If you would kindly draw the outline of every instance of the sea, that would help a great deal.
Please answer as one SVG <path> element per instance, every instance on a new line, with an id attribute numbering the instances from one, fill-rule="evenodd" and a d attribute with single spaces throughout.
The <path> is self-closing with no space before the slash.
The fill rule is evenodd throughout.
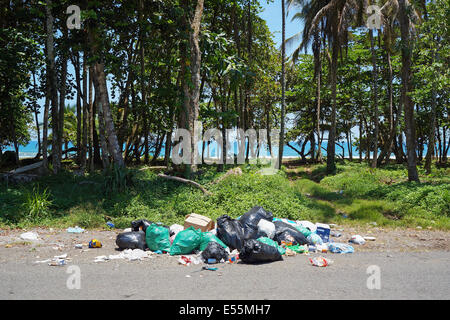
<path id="1" fill-rule="evenodd" d="M 31 141 L 26 145 L 19 145 L 19 158 L 22 159 L 27 158 L 31 158 L 35 157 L 38 151 L 38 141 Z M 296 151 L 286 144 L 283 149 L 283 158 L 296 158 L 301 157 Z M 343 150 L 340 146 L 336 145 L 336 156 L 343 156 L 348 159 L 349 155 L 349 151 L 346 143 Z M 217 157 L 217 152 L 218 148 L 215 142 L 210 145 L 209 152 L 209 156 L 213 158 Z M 359 152 L 355 146 L 352 146 L 352 152 L 353 158 L 359 158 Z M 326 156 L 327 141 L 322 142 L 322 155 Z M 289 144 L 300 151 L 301 145 L 296 142 L 290 142 Z M 308 142 L 305 147 L 305 154 L 309 152 L 310 148 L 310 143 Z M 14 149 L 11 145 L 2 151 L 14 151 Z M 260 151 L 260 156 L 270 156 L 269 152 L 264 153 Z M 237 154 L 237 144 L 235 141 L 234 149 L 234 153 Z M 164 156 L 164 146 L 161 151 L 160 156 Z M 74 147 L 73 143 L 69 143 L 68 148 Z M 274 148 L 274 153 L 277 154 L 278 152 L 278 148 Z M 363 156 L 364 158 L 366 153 L 363 150 Z M 199 144 L 199 152 L 201 149 L 201 144 Z M 75 152 L 71 152 L 70 155 L 76 154 Z M 426 154 L 426 145 L 425 147 L 424 154 Z M 153 155 L 152 149 L 149 154 Z M 403 147 L 406 153 L 406 146 Z"/>

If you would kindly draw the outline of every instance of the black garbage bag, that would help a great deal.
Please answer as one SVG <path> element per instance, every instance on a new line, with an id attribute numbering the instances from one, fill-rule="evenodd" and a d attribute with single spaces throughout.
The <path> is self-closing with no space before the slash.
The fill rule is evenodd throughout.
<path id="1" fill-rule="evenodd" d="M 223 258 L 226 262 L 228 259 L 228 254 L 224 247 L 217 242 L 213 241 L 209 242 L 205 250 L 203 250 L 201 255 L 202 259 L 206 262 L 210 259 L 216 259 L 218 263 Z"/>
<path id="2" fill-rule="evenodd" d="M 152 223 L 153 222 L 143 219 L 138 219 L 140 220 L 132 221 L 131 224 L 132 231 L 137 231 L 141 230 L 145 232 L 146 232 L 147 227 L 151 225 Z"/>
<path id="3" fill-rule="evenodd" d="M 260 263 L 278 261 L 283 259 L 280 253 L 276 247 L 266 244 L 254 239 L 245 240 L 243 247 L 239 254 L 239 259 L 246 263 Z"/>
<path id="4" fill-rule="evenodd" d="M 236 249 L 240 250 L 242 248 L 244 239 L 244 233 L 243 229 L 241 225 L 237 220 L 233 219 L 227 215 L 221 215 L 217 220 L 217 232 L 216 236 L 229 247 L 231 250 Z"/>
<path id="5" fill-rule="evenodd" d="M 258 224 L 262 218 L 263 219 L 267 220 L 272 223 L 273 217 L 272 212 L 267 211 L 263 208 L 259 206 L 255 206 L 249 211 L 240 217 L 239 222 L 242 226 L 244 230 L 244 240 L 252 239 L 256 239 L 263 235 L 258 234 Z"/>
<path id="6" fill-rule="evenodd" d="M 294 245 L 298 244 L 302 245 L 307 244 L 309 243 L 305 236 L 298 230 L 293 226 L 287 223 L 280 221 L 276 221 L 274 222 L 276 230 L 273 240 L 277 241 L 278 244 L 281 244 L 281 241 L 292 242 L 293 244 Z"/>
<path id="7" fill-rule="evenodd" d="M 146 243 L 145 232 L 141 231 L 130 231 L 132 232 L 127 232 L 121 233 L 117 236 L 116 241 L 116 245 L 121 249 L 138 249 L 145 250 L 147 246 Z"/>
<path id="8" fill-rule="evenodd" d="M 133 231 L 137 231 L 141 230 L 145 232 L 146 232 L 147 227 L 151 225 L 154 222 L 149 221 L 145 219 L 138 219 L 140 220 L 132 221 L 131 223 L 131 227 Z M 171 236 L 175 233 L 170 231 L 170 227 L 165 225 L 163 225 L 160 223 L 155 223 L 157 225 L 162 226 L 165 228 L 169 229 L 169 236 Z"/>

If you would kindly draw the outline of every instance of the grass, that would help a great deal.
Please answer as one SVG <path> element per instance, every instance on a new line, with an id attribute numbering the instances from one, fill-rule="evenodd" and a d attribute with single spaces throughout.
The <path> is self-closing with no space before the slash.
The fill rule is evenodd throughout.
<path id="1" fill-rule="evenodd" d="M 43 177 L 35 183 L 19 186 L 0 184 L 0 228 L 24 228 L 36 226 L 63 228 L 77 225 L 84 228 L 106 228 L 106 221 L 111 221 L 119 228 L 127 228 L 134 219 L 144 219 L 169 225 L 175 223 L 182 224 L 186 215 L 193 212 L 215 219 L 224 214 L 236 218 L 258 204 L 273 212 L 275 217 L 341 224 L 365 224 L 372 221 L 382 226 L 411 227 L 419 226 L 450 230 L 450 187 L 448 169 L 437 170 L 430 177 L 421 176 L 423 184 L 407 183 L 407 172 L 403 166 L 391 166 L 373 170 L 365 164 L 346 163 L 338 164 L 335 176 L 325 176 L 325 165 L 313 165 L 281 170 L 275 175 L 261 175 L 257 166 L 242 165 L 242 176 L 231 175 L 216 184 L 217 179 L 222 175 L 212 166 L 202 166 L 194 179 L 213 193 L 207 197 L 199 190 L 188 185 L 160 178 L 155 170 L 135 168 L 120 172 L 113 168 L 105 175 L 98 173 L 81 177 L 66 171 L 54 176 Z"/>
<path id="2" fill-rule="evenodd" d="M 291 174 L 295 185 L 302 193 L 309 194 L 311 198 L 330 204 L 338 214 L 354 222 L 375 222 L 379 225 L 388 226 L 415 227 L 417 226 L 448 230 L 450 229 L 450 180 L 449 169 L 439 169 L 432 175 L 426 176 L 420 167 L 421 183 L 407 182 L 407 170 L 401 165 L 392 165 L 377 169 L 368 168 L 366 164 L 347 162 L 339 165 L 336 175 L 323 177 L 318 181 L 316 172 L 321 172 L 325 166 L 312 166 L 295 170 L 295 174 Z"/>

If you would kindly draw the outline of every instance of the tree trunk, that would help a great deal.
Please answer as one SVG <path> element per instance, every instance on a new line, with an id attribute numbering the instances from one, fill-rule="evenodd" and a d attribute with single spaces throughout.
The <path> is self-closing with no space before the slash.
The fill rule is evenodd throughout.
<path id="1" fill-rule="evenodd" d="M 54 19 L 51 10 L 52 4 L 52 0 L 47 0 L 46 5 L 46 26 L 47 38 L 46 42 L 47 50 L 48 72 L 49 75 L 47 84 L 50 88 L 51 109 L 52 123 L 52 157 L 53 171 L 56 175 L 60 170 L 61 162 L 61 158 L 59 157 L 58 144 L 59 138 L 58 136 L 60 131 L 59 128 L 59 120 L 58 99 L 57 84 L 55 64 L 54 49 L 53 23 Z"/>
<path id="2" fill-rule="evenodd" d="M 379 129 L 378 122 L 378 100 L 377 77 L 377 70 L 376 55 L 374 45 L 373 29 L 369 30 L 369 35 L 371 44 L 372 60 L 372 65 L 373 69 L 372 74 L 372 78 L 374 109 L 374 136 L 373 140 L 374 144 L 374 149 L 373 157 L 371 165 L 372 169 L 377 167 L 378 150 L 378 133 Z"/>
<path id="3" fill-rule="evenodd" d="M 331 76 L 332 102 L 331 125 L 329 132 L 327 148 L 327 170 L 326 168 L 327 174 L 334 173 L 336 169 L 335 160 L 335 153 L 336 121 L 336 113 L 337 103 L 336 99 L 337 81 L 337 74 L 338 54 L 339 50 L 338 37 L 336 34 L 332 45 L 333 49 L 332 56 L 331 69 L 330 67 Z"/>
<path id="4" fill-rule="evenodd" d="M 89 68 L 89 147 L 88 151 L 89 161 L 89 172 L 92 173 L 94 172 L 94 157 L 95 159 L 94 150 L 94 141 L 95 119 L 94 113 L 93 92 L 93 68 L 91 65 Z"/>
<path id="5" fill-rule="evenodd" d="M 321 101 L 321 73 L 322 75 L 321 68 L 321 47 L 319 31 L 316 29 L 314 36 L 314 42 L 313 46 L 314 54 L 315 74 L 316 80 L 316 121 L 317 139 L 319 144 L 317 154 L 317 161 L 321 163 L 322 161 L 322 154 L 320 142 L 320 123 Z"/>
<path id="6" fill-rule="evenodd" d="M 281 60 L 282 58 L 281 86 L 282 93 L 281 96 L 281 116 L 280 123 L 281 121 L 280 132 L 279 150 L 278 161 L 278 169 L 280 169 L 282 165 L 283 155 L 283 149 L 285 142 L 284 143 L 285 127 L 285 89 L 286 85 L 285 80 L 285 45 L 286 47 L 285 40 L 285 4 L 284 0 L 281 1 L 282 9 L 282 42 L 281 47 L 282 55 Z"/>
<path id="7" fill-rule="evenodd" d="M 427 175 L 432 173 L 431 172 L 432 158 L 434 152 L 435 142 L 436 120 L 436 91 L 433 87 L 432 91 L 431 104 L 430 131 L 429 132 L 429 139 L 427 148 L 428 148 L 426 156 L 425 165 L 425 170 Z M 437 58 L 437 54 L 435 52 L 432 62 L 434 62 Z"/>
<path id="8" fill-rule="evenodd" d="M 402 68 L 401 74 L 402 76 L 402 97 L 405 113 L 405 130 L 407 149 L 408 177 L 409 181 L 414 181 L 419 182 L 419 180 L 416 163 L 417 162 L 415 149 L 416 139 L 416 134 L 414 118 L 414 104 L 409 94 L 412 90 L 411 75 L 411 53 L 412 49 L 410 37 L 410 21 L 408 15 L 409 8 L 406 7 L 406 0 L 399 0 L 399 11 L 401 35 Z"/>

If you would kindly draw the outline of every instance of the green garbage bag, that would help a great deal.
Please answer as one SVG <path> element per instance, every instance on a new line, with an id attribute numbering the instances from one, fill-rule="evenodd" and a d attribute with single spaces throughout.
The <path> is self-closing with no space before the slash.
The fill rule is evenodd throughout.
<path id="1" fill-rule="evenodd" d="M 300 225 L 294 225 L 294 227 L 302 233 L 305 237 L 306 239 L 312 232 L 310 230 Z"/>
<path id="2" fill-rule="evenodd" d="M 159 251 L 157 250 L 169 252 L 171 244 L 170 245 L 169 229 L 160 225 L 158 225 L 153 223 L 147 227 L 146 232 L 146 239 L 147 247 L 152 251 Z"/>
<path id="3" fill-rule="evenodd" d="M 297 253 L 303 253 L 308 252 L 308 247 L 306 245 L 302 245 L 296 244 L 298 245 L 289 246 L 285 246 L 288 248 L 293 251 Z"/>
<path id="4" fill-rule="evenodd" d="M 277 242 L 269 238 L 265 237 L 261 237 L 257 239 L 259 241 L 266 244 L 277 248 L 280 255 L 284 255 L 286 251 L 283 247 L 279 246 Z"/>
<path id="5" fill-rule="evenodd" d="M 213 241 L 218 243 L 223 247 L 226 249 L 227 247 L 227 245 L 225 244 L 217 237 L 210 232 L 202 232 L 201 237 L 200 251 L 204 251 L 206 248 L 209 242 Z"/>
<path id="6" fill-rule="evenodd" d="M 202 236 L 201 238 L 201 233 L 202 233 L 200 229 L 196 230 L 191 226 L 189 228 L 179 232 L 176 236 L 174 240 L 170 249 L 170 255 L 176 255 L 189 254 L 200 247 Z"/>

